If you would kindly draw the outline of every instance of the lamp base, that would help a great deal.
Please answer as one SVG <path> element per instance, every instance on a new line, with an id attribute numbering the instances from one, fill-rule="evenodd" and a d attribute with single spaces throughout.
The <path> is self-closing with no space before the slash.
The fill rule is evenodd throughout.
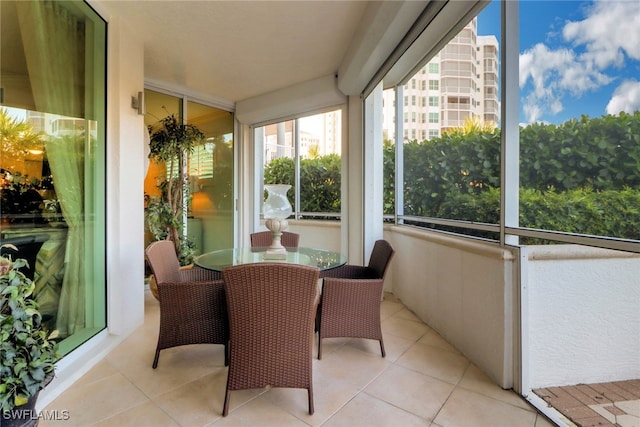
<path id="1" fill-rule="evenodd" d="M 285 248 L 284 247 L 282 248 L 268 248 L 265 253 L 264 258 L 266 260 L 286 260 L 287 256 L 287 252 Z"/>

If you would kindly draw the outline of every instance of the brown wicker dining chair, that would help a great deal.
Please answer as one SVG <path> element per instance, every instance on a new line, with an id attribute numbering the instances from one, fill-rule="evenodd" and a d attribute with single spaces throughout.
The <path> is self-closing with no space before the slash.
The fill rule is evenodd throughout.
<path id="1" fill-rule="evenodd" d="M 228 267 L 223 272 L 230 324 L 230 354 L 227 384 L 222 415 L 228 415 L 230 391 L 266 387 L 302 388 L 308 391 L 308 414 L 314 414 L 312 370 L 312 354 L 317 290 L 319 271 L 317 267 L 283 263 L 262 262 Z"/>
<path id="2" fill-rule="evenodd" d="M 395 252 L 392 246 L 385 240 L 379 240 L 375 242 L 367 267 L 347 264 L 337 268 L 323 272 L 323 281 L 321 298 L 316 321 L 318 334 L 318 359 L 322 358 L 322 339 L 338 337 L 365 338 L 379 340 L 382 356 L 386 356 L 383 341 L 380 318 L 380 305 L 382 296 L 384 279 L 388 266 Z"/>
<path id="3" fill-rule="evenodd" d="M 251 247 L 269 247 L 272 242 L 272 231 L 261 231 L 259 232 L 251 233 L 250 235 Z M 283 231 L 281 238 L 281 244 L 286 248 L 297 248 L 299 243 L 299 234 L 291 232 Z"/>
<path id="4" fill-rule="evenodd" d="M 229 337 L 226 301 L 221 273 L 198 267 L 181 270 L 173 242 L 166 240 L 152 242 L 145 250 L 146 257 L 157 284 L 160 309 L 160 323 L 158 341 L 152 367 L 157 368 L 160 350 L 174 347 L 193 344 L 224 344 L 225 366 L 228 366 L 228 345 Z"/>

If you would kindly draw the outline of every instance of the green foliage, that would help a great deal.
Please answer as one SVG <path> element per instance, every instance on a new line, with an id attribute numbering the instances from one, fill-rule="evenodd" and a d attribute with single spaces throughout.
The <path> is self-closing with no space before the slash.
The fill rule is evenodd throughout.
<path id="1" fill-rule="evenodd" d="M 165 199 L 156 197 L 149 197 L 147 203 L 145 219 L 145 225 L 154 238 L 154 241 L 167 239 L 170 228 L 174 228 L 181 232 L 182 228 L 181 218 L 175 216 L 171 208 Z"/>
<path id="2" fill-rule="evenodd" d="M 48 378 L 53 372 L 58 359 L 57 345 L 53 340 L 55 333 L 48 335 L 42 325 L 42 317 L 37 304 L 32 295 L 35 284 L 22 273 L 19 269 L 28 265 L 24 259 L 17 259 L 13 262 L 9 257 L 1 256 L 0 261 L 0 404 L 2 411 L 8 411 L 17 406 L 23 405 L 45 385 Z M 15 246 L 7 245 L 16 250 Z"/>
<path id="3" fill-rule="evenodd" d="M 573 233 L 626 238 L 640 240 L 640 190 L 627 187 L 621 190 L 610 190 L 596 191 L 590 188 L 579 188 L 559 193 L 552 190 L 542 191 L 534 189 L 523 189 L 520 193 L 520 223 L 522 227 L 553 230 L 559 230 Z"/>
<path id="4" fill-rule="evenodd" d="M 149 158 L 167 164 L 168 174 L 164 181 L 158 183 L 158 187 L 161 191 L 162 198 L 150 200 L 146 209 L 146 219 L 147 226 L 155 238 L 169 239 L 173 242 L 182 266 L 189 264 L 193 258 L 196 245 L 181 233 L 183 227 L 182 220 L 184 208 L 184 194 L 188 192 L 187 177 L 185 172 L 184 161 L 186 154 L 192 152 L 196 144 L 203 140 L 205 136 L 195 125 L 183 124 L 172 114 L 162 119 L 156 127 L 149 127 L 150 137 L 150 151 Z"/>
<path id="5" fill-rule="evenodd" d="M 558 125 L 535 124 L 520 129 L 520 225 L 529 228 L 555 230 L 584 234 L 618 237 L 640 240 L 640 112 L 590 119 L 586 116 Z M 500 219 L 500 130 L 470 126 L 465 132 L 453 132 L 423 142 L 411 141 L 403 144 L 404 182 L 404 214 L 410 216 L 444 218 L 485 223 L 498 224 Z M 301 211 L 320 212 L 339 212 L 340 186 L 340 158 L 335 155 L 301 160 Z M 386 140 L 383 147 L 384 214 L 394 214 L 395 146 Z M 294 185 L 294 160 L 285 158 L 275 160 L 265 167 L 265 183 L 281 183 Z M 491 237 L 489 233 L 473 233 L 482 237 Z M 445 230 L 458 231 L 450 227 L 437 227 Z"/>
<path id="6" fill-rule="evenodd" d="M 335 154 L 300 160 L 301 207 L 297 210 L 304 212 L 325 213 L 340 213 L 341 157 Z M 265 166 L 264 175 L 264 184 L 288 184 L 292 186 L 289 194 L 295 194 L 295 163 L 293 159 L 284 157 L 275 159 Z"/>
<path id="7" fill-rule="evenodd" d="M 640 111 L 633 114 L 622 113 L 618 116 L 608 115 L 591 119 L 587 116 L 583 116 L 579 119 L 572 119 L 558 126 L 553 125 L 537 124 L 521 129 L 520 135 L 521 169 L 521 186 L 525 188 L 533 188 L 543 191 L 553 188 L 558 192 L 584 187 L 590 187 L 597 191 L 602 190 L 621 190 L 627 186 L 633 187 L 640 185 Z"/>

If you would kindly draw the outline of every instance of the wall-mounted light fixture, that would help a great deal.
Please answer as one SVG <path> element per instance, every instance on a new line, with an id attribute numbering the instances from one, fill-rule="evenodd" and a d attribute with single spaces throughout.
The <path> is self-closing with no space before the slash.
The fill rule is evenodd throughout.
<path id="1" fill-rule="evenodd" d="M 132 96 L 131 99 L 131 108 L 136 109 L 139 116 L 140 115 L 145 115 L 145 111 L 144 92 L 139 92 L 138 91 L 137 96 Z"/>

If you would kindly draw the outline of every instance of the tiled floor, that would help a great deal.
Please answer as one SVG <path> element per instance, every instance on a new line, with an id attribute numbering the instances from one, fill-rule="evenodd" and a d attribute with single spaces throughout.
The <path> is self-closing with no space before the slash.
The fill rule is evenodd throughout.
<path id="1" fill-rule="evenodd" d="M 593 384 L 582 384 L 573 386 L 553 387 L 533 390 L 534 392 L 557 410 L 567 416 L 579 427 L 607 427 L 611 426 L 630 427 L 640 427 L 640 380 L 623 381 Z"/>
<path id="2" fill-rule="evenodd" d="M 314 359 L 314 381 L 315 415 L 308 415 L 306 390 L 283 389 L 232 391 L 229 416 L 221 417 L 227 371 L 223 364 L 223 347 L 214 345 L 190 346 L 163 350 L 157 370 L 151 368 L 157 336 L 159 315 L 157 302 L 147 290 L 145 324 L 44 410 L 50 413 L 66 411 L 69 420 L 49 421 L 41 420 L 40 427 L 61 426 L 255 426 L 368 426 L 439 426 L 446 427 L 461 426 L 550 427 L 551 423 L 515 393 L 501 389 L 429 327 L 420 321 L 398 301 L 387 295 L 382 305 L 383 329 L 387 358 L 380 357 L 378 342 L 354 339 L 327 339 L 323 344 L 323 360 Z"/>

